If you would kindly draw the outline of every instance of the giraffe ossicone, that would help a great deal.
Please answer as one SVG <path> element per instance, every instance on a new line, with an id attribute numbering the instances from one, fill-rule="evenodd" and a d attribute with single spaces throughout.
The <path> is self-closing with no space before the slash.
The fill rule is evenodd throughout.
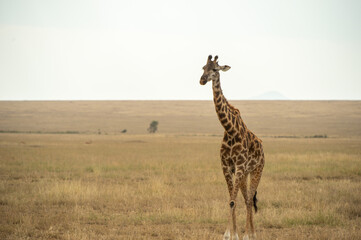
<path id="1" fill-rule="evenodd" d="M 220 151 L 221 163 L 224 176 L 228 187 L 230 198 L 229 204 L 231 209 L 229 225 L 222 239 L 230 239 L 230 230 L 231 226 L 233 230 L 233 239 L 238 239 L 235 210 L 237 194 L 240 188 L 245 201 L 247 211 L 245 232 L 244 239 L 254 238 L 255 234 L 253 220 L 253 206 L 257 212 L 257 204 L 256 191 L 260 181 L 265 161 L 262 142 L 255 134 L 248 129 L 241 117 L 239 110 L 230 104 L 224 96 L 221 88 L 220 79 L 220 71 L 227 71 L 231 68 L 227 65 L 221 66 L 218 63 L 218 55 L 212 61 L 212 54 L 207 57 L 207 63 L 203 68 L 204 72 L 200 79 L 200 84 L 205 85 L 212 80 L 213 98 L 216 112 L 220 122 L 224 129 L 224 135 Z M 249 175 L 250 177 L 250 189 L 247 188 L 247 181 Z"/>

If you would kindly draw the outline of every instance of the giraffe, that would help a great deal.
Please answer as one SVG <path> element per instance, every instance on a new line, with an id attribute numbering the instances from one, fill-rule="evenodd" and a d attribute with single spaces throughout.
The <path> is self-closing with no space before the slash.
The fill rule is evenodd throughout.
<path id="1" fill-rule="evenodd" d="M 252 204 L 257 213 L 256 197 L 258 184 L 260 180 L 265 162 L 262 141 L 253 133 L 248 129 L 241 117 L 239 110 L 227 102 L 223 94 L 220 83 L 220 75 L 219 71 L 227 71 L 231 68 L 227 65 L 223 66 L 218 66 L 218 55 L 213 60 L 211 55 L 207 58 L 207 63 L 203 68 L 204 72 L 200 80 L 200 85 L 204 85 L 208 82 L 212 80 L 213 98 L 217 115 L 221 124 L 224 128 L 224 135 L 220 150 L 221 163 L 224 176 L 227 184 L 230 197 L 229 205 L 230 207 L 230 213 L 228 226 L 223 236 L 223 240 L 227 240 L 231 239 L 231 226 L 232 228 L 232 236 L 233 240 L 239 240 L 237 229 L 235 209 L 236 209 L 236 197 L 240 188 L 244 198 L 247 212 L 244 240 L 255 238 L 255 232 L 254 230 Z M 249 175 L 250 182 L 247 180 Z"/>

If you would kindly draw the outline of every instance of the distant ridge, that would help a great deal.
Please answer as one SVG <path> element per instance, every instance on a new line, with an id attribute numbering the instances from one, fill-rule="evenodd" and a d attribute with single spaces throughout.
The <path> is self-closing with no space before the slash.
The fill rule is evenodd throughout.
<path id="1" fill-rule="evenodd" d="M 251 98 L 251 100 L 289 100 L 288 98 L 279 92 L 277 91 L 269 91 L 262 94 Z"/>

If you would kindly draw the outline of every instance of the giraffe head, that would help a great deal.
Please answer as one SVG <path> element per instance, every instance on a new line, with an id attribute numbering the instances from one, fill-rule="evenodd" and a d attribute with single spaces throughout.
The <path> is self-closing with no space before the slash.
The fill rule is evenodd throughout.
<path id="1" fill-rule="evenodd" d="M 219 76 L 219 72 L 220 70 L 224 71 L 228 71 L 230 68 L 231 67 L 226 65 L 222 66 L 219 66 L 217 60 L 218 60 L 218 56 L 215 56 L 214 60 L 212 60 L 212 55 L 209 55 L 207 60 L 207 64 L 203 67 L 204 72 L 202 76 L 201 75 L 200 83 L 201 85 L 205 85 L 207 82 L 212 81 L 218 78 Z"/>

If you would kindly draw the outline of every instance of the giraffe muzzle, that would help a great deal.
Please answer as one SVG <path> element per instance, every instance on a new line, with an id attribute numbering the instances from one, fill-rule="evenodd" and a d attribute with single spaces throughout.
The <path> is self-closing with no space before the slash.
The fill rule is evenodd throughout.
<path id="1" fill-rule="evenodd" d="M 207 79 L 203 77 L 201 77 L 200 82 L 201 85 L 205 85 L 207 83 Z"/>

